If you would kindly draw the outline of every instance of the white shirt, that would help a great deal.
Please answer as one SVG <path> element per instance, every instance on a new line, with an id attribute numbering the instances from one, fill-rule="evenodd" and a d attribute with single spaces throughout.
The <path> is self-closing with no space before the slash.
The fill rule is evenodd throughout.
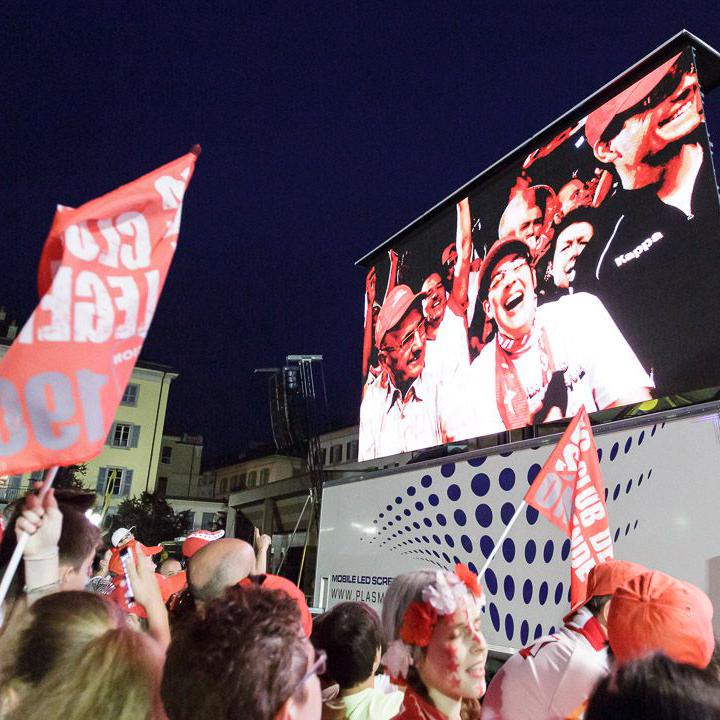
<path id="1" fill-rule="evenodd" d="M 398 713 L 402 704 L 404 692 L 399 691 L 385 692 L 375 688 L 369 688 L 359 692 L 342 697 L 342 702 L 344 706 L 346 720 L 390 720 Z"/>
<path id="2" fill-rule="evenodd" d="M 359 441 L 358 461 L 362 461 L 435 446 L 443 442 L 438 413 L 437 393 L 438 389 L 437 382 L 424 370 L 414 381 L 403 399 L 400 390 L 394 386 L 387 373 L 383 372 L 375 378 L 368 377 L 360 410 Z"/>
<path id="3" fill-rule="evenodd" d="M 433 340 L 428 337 L 426 342 L 425 363 L 426 371 L 430 373 L 440 382 L 447 382 L 460 370 L 467 369 L 470 365 L 468 345 L 468 335 L 464 316 L 456 315 L 448 304 Z"/>
<path id="4" fill-rule="evenodd" d="M 533 645 L 517 653 L 508 659 L 491 681 L 482 702 L 482 720 L 563 720 L 590 696 L 595 686 L 608 672 L 608 661 L 607 644 L 596 639 L 592 640 L 571 628 L 589 622 L 592 617 L 591 613 L 583 608 L 575 614 L 569 623 L 555 633 L 538 639 Z"/>
<path id="5" fill-rule="evenodd" d="M 543 398 L 547 385 L 543 377 L 541 339 L 545 337 L 554 368 L 562 371 L 568 399 L 565 417 L 573 417 L 583 404 L 589 412 L 605 408 L 621 397 L 626 399 L 634 393 L 654 385 L 599 299 L 589 293 L 578 293 L 541 305 L 537 310 L 531 338 L 526 348 L 512 357 L 520 382 L 528 397 L 528 405 L 535 411 Z M 456 376 L 447 404 L 443 409 L 443 418 L 449 439 L 459 440 L 505 431 L 505 427 L 498 406 L 502 399 L 496 399 L 496 364 L 497 342 L 496 338 L 485 346 L 467 371 Z"/>

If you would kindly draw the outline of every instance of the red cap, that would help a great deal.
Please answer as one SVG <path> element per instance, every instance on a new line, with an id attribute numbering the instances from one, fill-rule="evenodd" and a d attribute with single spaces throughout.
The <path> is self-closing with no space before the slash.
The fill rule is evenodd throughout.
<path id="1" fill-rule="evenodd" d="M 379 349 L 386 333 L 399 323 L 417 299 L 422 293 L 415 294 L 408 285 L 396 285 L 387 295 L 378 315 L 375 330 L 375 340 L 377 348 Z"/>
<path id="2" fill-rule="evenodd" d="M 585 127 L 585 134 L 590 147 L 595 148 L 603 133 L 610 124 L 615 116 L 631 108 L 649 95 L 675 63 L 682 53 L 679 54 L 646 75 L 634 84 L 611 99 L 588 116 Z"/>
<path id="3" fill-rule="evenodd" d="M 712 624 L 713 608 L 708 596 L 694 585 L 676 579 L 657 571 L 648 571 L 634 577 L 616 590 L 611 601 L 608 619 L 608 634 L 610 646 L 619 663 L 642 658 L 655 652 L 661 652 L 676 662 L 689 664 L 702 669 L 708 666 L 713 653 L 715 642 Z"/>
<path id="4" fill-rule="evenodd" d="M 632 578 L 648 571 L 646 567 L 633 562 L 613 559 L 609 559 L 604 562 L 592 568 L 588 576 L 585 599 L 573 606 L 565 619 L 566 621 L 590 600 L 595 596 L 613 595 L 620 586 L 624 585 Z"/>
<path id="5" fill-rule="evenodd" d="M 493 268 L 505 257 L 511 254 L 522 255 L 528 259 L 528 263 L 532 261 L 530 248 L 526 242 L 513 236 L 510 236 L 497 241 L 491 246 L 480 267 L 478 280 L 479 284 L 479 296 L 481 300 L 487 299 L 488 291 Z"/>
<path id="6" fill-rule="evenodd" d="M 136 541 L 136 547 L 142 551 L 144 555 L 148 556 L 152 556 L 159 553 L 163 551 L 164 548 L 160 545 L 152 546 L 146 546 L 140 542 Z"/>
<path id="7" fill-rule="evenodd" d="M 293 583 L 289 580 L 283 577 L 270 574 L 253 576 L 241 580 L 238 584 L 242 586 L 252 585 L 254 583 L 258 584 L 264 588 L 274 590 L 281 590 L 288 594 L 296 603 L 300 612 L 302 629 L 305 635 L 309 638 L 312 630 L 312 617 L 303 592 Z"/>
<path id="8" fill-rule="evenodd" d="M 213 541 L 222 538 L 226 534 L 224 530 L 213 531 L 205 530 L 199 530 L 191 533 L 187 536 L 182 546 L 182 553 L 184 557 L 189 558 L 193 556 L 198 550 Z"/>
<path id="9" fill-rule="evenodd" d="M 187 584 L 186 573 L 184 570 L 173 575 L 167 577 L 155 572 L 155 577 L 158 583 L 164 604 L 175 594 L 185 588 Z"/>

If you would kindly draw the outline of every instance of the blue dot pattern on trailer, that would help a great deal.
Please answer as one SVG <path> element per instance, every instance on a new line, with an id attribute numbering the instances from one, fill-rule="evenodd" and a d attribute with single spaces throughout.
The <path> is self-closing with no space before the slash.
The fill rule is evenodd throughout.
<path id="1" fill-rule="evenodd" d="M 485 504 L 479 504 L 476 508 L 475 515 L 478 523 L 481 527 L 485 528 L 489 527 L 492 523 L 493 518 L 493 514 L 491 509 L 489 505 Z"/>
<path id="2" fill-rule="evenodd" d="M 531 485 L 540 471 L 541 469 L 541 465 L 535 462 L 529 469 L 527 475 L 527 480 L 529 485 Z"/>
<path id="3" fill-rule="evenodd" d="M 494 572 L 491 568 L 488 568 L 485 573 L 484 579 L 488 592 L 492 595 L 496 595 L 498 589 L 498 585 L 497 578 Z"/>
<path id="4" fill-rule="evenodd" d="M 515 593 L 515 585 L 513 577 L 511 575 L 507 575 L 504 580 L 503 586 L 505 595 L 508 601 L 512 601 Z"/>
<path id="5" fill-rule="evenodd" d="M 512 468 L 507 467 L 500 471 L 499 478 L 499 484 L 502 489 L 506 491 L 511 490 L 515 483 L 515 474 Z"/>
<path id="6" fill-rule="evenodd" d="M 537 624 L 533 636 L 533 637 L 536 640 L 543 636 L 542 626 L 539 624 Z"/>
<path id="7" fill-rule="evenodd" d="M 496 632 L 500 630 L 500 620 L 499 613 L 496 604 L 492 602 L 488 605 L 491 622 Z"/>
<path id="8" fill-rule="evenodd" d="M 543 558 L 545 563 L 548 564 L 552 561 L 554 550 L 554 544 L 552 540 L 547 540 L 544 547 L 543 552 Z"/>
<path id="9" fill-rule="evenodd" d="M 571 547 L 571 542 L 569 538 L 564 541 L 561 551 L 561 560 L 566 561 L 570 553 Z"/>
<path id="10" fill-rule="evenodd" d="M 482 465 L 487 460 L 487 456 L 482 456 L 484 457 L 476 458 L 472 459 L 468 461 L 468 464 L 472 467 L 478 467 Z"/>
<path id="11" fill-rule="evenodd" d="M 377 531 L 368 542 L 418 558 L 439 568 L 451 569 L 451 563 L 464 562 L 477 571 L 470 558 L 478 562 L 492 553 L 495 543 L 514 515 L 522 491 L 515 487 L 518 479 L 526 477 L 530 486 L 542 468 L 539 463 L 530 463 L 523 468 L 491 465 L 485 457 L 466 462 L 465 471 L 485 465 L 487 472 L 459 472 L 460 464 L 447 463 L 441 468 L 429 469 L 397 496 L 384 500 L 389 503 L 372 521 Z M 528 505 L 520 524 L 527 519 L 526 538 L 519 546 L 511 536 L 503 541 L 495 572 L 501 572 L 499 581 L 491 568 L 485 575 L 483 584 L 489 596 L 502 596 L 503 602 L 559 607 L 569 592 L 569 583 L 555 581 L 550 584 L 517 575 L 521 566 L 529 566 L 541 559 L 544 566 L 567 561 L 571 551 L 569 539 L 549 540 L 543 521 L 536 530 L 529 527 L 538 523 L 539 513 Z M 496 605 L 498 632 L 523 643 L 532 642 L 533 632 L 541 633 L 545 626 L 531 624 L 529 617 L 513 605 L 509 615 L 502 615 Z M 606 462 L 615 460 L 623 452 L 629 454 L 644 441 L 638 435 L 622 437 L 617 447 L 605 447 Z M 627 494 L 650 476 L 636 474 L 611 487 L 609 493 L 618 499 L 623 490 Z M 639 522 L 633 520 L 614 531 L 615 541 L 634 530 Z M 430 537 L 409 535 L 424 526 L 442 531 Z M 501 491 L 508 493 L 509 501 L 503 501 Z M 467 502 L 468 498 L 479 498 L 472 506 Z M 447 484 L 441 477 L 452 478 Z M 489 502 L 479 500 L 488 496 Z M 502 567 L 503 561 L 510 567 Z"/>
<path id="12" fill-rule="evenodd" d="M 523 620 L 521 624 L 520 631 L 520 639 L 521 645 L 525 646 L 527 644 L 529 637 L 529 625 L 527 620 Z"/>
<path id="13" fill-rule="evenodd" d="M 481 551 L 486 558 L 488 558 L 494 548 L 494 542 L 492 538 L 487 535 L 483 535 L 480 540 L 480 547 Z"/>
<path id="14" fill-rule="evenodd" d="M 489 476 L 483 473 L 478 473 L 473 478 L 471 482 L 471 489 L 474 494 L 479 497 L 485 496 L 490 491 L 490 480 Z"/>
<path id="15" fill-rule="evenodd" d="M 505 630 L 508 640 L 512 640 L 514 632 L 514 623 L 512 615 L 508 613 L 505 618 Z"/>
<path id="16" fill-rule="evenodd" d="M 506 538 L 503 542 L 502 548 L 502 552 L 503 556 L 507 562 L 512 562 L 515 556 L 515 546 L 514 541 L 510 538 Z"/>
<path id="17" fill-rule="evenodd" d="M 525 559 L 528 564 L 532 564 L 536 556 L 536 551 L 537 549 L 535 541 L 533 539 L 529 539 L 526 543 L 525 548 Z"/>
<path id="18" fill-rule="evenodd" d="M 452 476 L 455 472 L 456 466 L 454 463 L 446 463 L 441 466 L 441 473 L 443 477 L 448 478 Z"/>

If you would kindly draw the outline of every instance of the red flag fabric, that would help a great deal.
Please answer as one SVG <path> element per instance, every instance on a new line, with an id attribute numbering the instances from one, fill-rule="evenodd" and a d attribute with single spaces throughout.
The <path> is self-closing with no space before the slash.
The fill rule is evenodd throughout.
<path id="1" fill-rule="evenodd" d="M 42 253 L 38 274 L 39 304 L 0 363 L 0 474 L 16 474 L 87 461 L 100 453 L 151 322 L 177 243 L 184 193 L 192 175 L 199 147 L 179 159 L 76 209 L 59 206 Z"/>
<path id="2" fill-rule="evenodd" d="M 582 407 L 570 424 L 526 494 L 524 500 L 571 539 L 571 607 L 584 600 L 588 574 L 593 566 L 613 557 L 613 544 L 609 529 L 602 477 L 590 422 L 586 409 Z"/>

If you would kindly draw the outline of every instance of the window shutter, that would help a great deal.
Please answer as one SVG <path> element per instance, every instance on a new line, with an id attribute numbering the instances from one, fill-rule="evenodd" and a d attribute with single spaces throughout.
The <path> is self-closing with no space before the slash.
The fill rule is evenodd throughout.
<path id="1" fill-rule="evenodd" d="M 107 477 L 107 467 L 100 467 L 96 486 L 96 493 L 99 495 L 104 495 Z"/>
<path id="2" fill-rule="evenodd" d="M 132 425 L 130 432 L 130 440 L 129 447 L 133 448 L 137 448 L 138 446 L 140 430 L 140 426 L 136 425 Z"/>
<path id="3" fill-rule="evenodd" d="M 133 470 L 125 470 L 123 474 L 122 482 L 120 492 L 121 497 L 128 497 L 130 493 L 131 489 L 132 482 Z"/>
<path id="4" fill-rule="evenodd" d="M 115 423 L 112 423 L 109 430 L 108 436 L 107 436 L 105 444 L 109 446 L 112 445 L 112 442 L 114 434 L 115 428 Z"/>

